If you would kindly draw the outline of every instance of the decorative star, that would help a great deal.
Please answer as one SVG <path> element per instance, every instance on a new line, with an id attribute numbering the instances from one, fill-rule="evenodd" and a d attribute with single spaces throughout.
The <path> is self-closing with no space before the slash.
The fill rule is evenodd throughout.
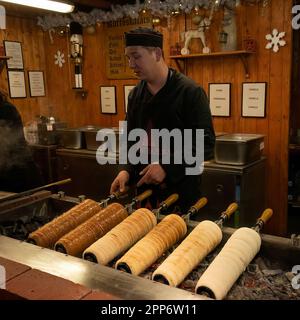
<path id="1" fill-rule="evenodd" d="M 56 63 L 60 68 L 63 67 L 64 62 L 65 64 L 64 53 L 61 53 L 59 49 L 56 54 L 54 54 L 55 61 L 55 65 Z"/>
<path id="2" fill-rule="evenodd" d="M 278 53 L 280 45 L 281 46 L 285 46 L 286 45 L 286 41 L 282 39 L 285 35 L 285 32 L 280 32 L 276 29 L 273 29 L 272 34 L 267 34 L 265 37 L 266 39 L 270 41 L 271 42 L 268 42 L 265 48 L 267 49 L 271 49 L 273 46 L 273 51 Z"/>

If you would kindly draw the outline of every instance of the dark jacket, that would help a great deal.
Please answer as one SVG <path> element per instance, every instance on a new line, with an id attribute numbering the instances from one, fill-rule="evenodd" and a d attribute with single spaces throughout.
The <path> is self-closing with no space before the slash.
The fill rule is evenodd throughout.
<path id="1" fill-rule="evenodd" d="M 194 134 L 196 129 L 204 129 L 204 139 L 205 149 L 204 154 L 205 160 L 212 158 L 214 149 L 215 137 L 208 100 L 205 91 L 194 82 L 194 81 L 173 69 L 169 69 L 169 74 L 167 82 L 164 86 L 155 96 L 151 96 L 148 91 L 145 81 L 141 81 L 131 92 L 129 96 L 127 119 L 128 133 L 131 129 L 140 128 L 147 130 L 150 122 L 151 128 L 160 129 L 165 128 L 169 130 L 177 128 L 182 131 L 185 129 L 193 129 Z M 166 173 L 165 183 L 167 187 L 168 193 L 176 192 L 180 195 L 179 202 L 183 212 L 201 196 L 200 187 L 200 176 L 186 175 L 186 164 L 179 165 L 172 163 L 173 147 L 171 143 L 171 164 L 161 164 Z M 130 173 L 131 180 L 135 182 L 140 179 L 139 172 L 143 166 L 139 165 L 129 165 L 124 168 Z M 195 136 L 192 144 L 195 149 Z"/>
<path id="2" fill-rule="evenodd" d="M 33 160 L 32 155 L 24 137 L 22 120 L 16 108 L 11 104 L 7 102 L 0 102 L 0 145 L 1 149 L 0 158 L 0 191 L 16 192 L 20 192 L 40 186 L 43 184 L 41 175 Z"/>

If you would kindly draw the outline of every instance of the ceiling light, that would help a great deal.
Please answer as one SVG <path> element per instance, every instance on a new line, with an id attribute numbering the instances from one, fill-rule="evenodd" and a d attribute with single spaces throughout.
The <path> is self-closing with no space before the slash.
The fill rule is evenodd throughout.
<path id="1" fill-rule="evenodd" d="M 48 10 L 64 13 L 69 13 L 73 11 L 74 9 L 74 5 L 72 4 L 63 2 L 46 0 L 1 0 L 0 2 L 4 2 L 17 4 L 27 6 Z"/>

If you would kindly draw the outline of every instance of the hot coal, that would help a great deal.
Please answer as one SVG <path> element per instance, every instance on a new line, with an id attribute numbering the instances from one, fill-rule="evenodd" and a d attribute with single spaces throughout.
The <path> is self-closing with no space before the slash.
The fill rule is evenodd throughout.
<path id="1" fill-rule="evenodd" d="M 295 275 L 289 269 L 283 268 L 282 269 L 278 268 L 281 264 L 277 261 L 271 261 L 259 254 L 248 266 L 244 272 L 233 286 L 227 295 L 226 300 L 300 300 L 300 289 L 297 290 L 292 288 L 291 280 Z M 197 268 L 193 270 L 179 286 L 179 288 L 192 292 L 194 292 L 198 280 L 209 265 L 219 252 L 221 248 L 218 248 L 201 262 Z M 152 266 L 145 271 L 141 276 L 145 278 L 151 279 L 152 274 L 155 270 L 171 252 L 170 250 L 163 256 Z"/>

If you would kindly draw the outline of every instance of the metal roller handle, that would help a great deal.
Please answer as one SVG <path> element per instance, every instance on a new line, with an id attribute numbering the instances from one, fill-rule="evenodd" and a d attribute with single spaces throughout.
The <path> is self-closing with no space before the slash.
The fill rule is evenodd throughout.
<path id="1" fill-rule="evenodd" d="M 118 199 L 122 196 L 126 195 L 129 189 L 128 185 L 127 187 L 126 185 L 124 189 L 122 192 L 119 190 L 115 192 L 108 196 L 109 200 Z"/>
<path id="2" fill-rule="evenodd" d="M 267 222 L 269 221 L 273 214 L 273 210 L 269 208 L 265 209 L 261 216 L 258 218 L 256 224 L 254 228 L 257 232 L 261 232 L 260 231 Z"/>
<path id="3" fill-rule="evenodd" d="M 179 196 L 177 193 L 173 193 L 175 194 L 170 195 L 167 199 L 162 202 L 161 202 L 159 206 L 160 210 L 162 210 L 166 209 L 178 200 Z"/>
<path id="4" fill-rule="evenodd" d="M 206 197 L 203 197 L 199 199 L 189 210 L 189 211 L 193 211 L 193 213 L 195 213 L 199 211 L 200 209 L 206 205 L 208 201 Z"/>
<path id="5" fill-rule="evenodd" d="M 189 220 L 190 216 L 196 213 L 203 207 L 207 204 L 208 201 L 206 197 L 202 197 L 192 206 L 191 206 L 186 215 L 185 214 L 182 218 L 187 221 Z"/>
<path id="6" fill-rule="evenodd" d="M 68 183 L 72 181 L 71 178 L 67 178 L 69 179 L 62 180 L 45 185 L 31 189 L 29 190 L 14 194 L 11 195 L 0 199 L 0 203 L 15 199 L 32 194 L 38 191 L 54 186 L 56 186 Z"/>
<path id="7" fill-rule="evenodd" d="M 153 191 L 150 189 L 149 189 L 145 191 L 141 194 L 135 197 L 133 200 L 134 203 L 143 201 L 144 200 L 152 195 Z"/>
<path id="8" fill-rule="evenodd" d="M 141 194 L 133 198 L 131 203 L 126 205 L 126 209 L 129 214 L 132 213 L 134 205 L 139 202 L 142 201 L 147 198 L 151 196 L 153 191 L 150 189 L 148 189 Z"/>
<path id="9" fill-rule="evenodd" d="M 229 219 L 234 212 L 238 209 L 238 204 L 234 202 L 230 204 L 224 212 L 222 212 L 220 218 L 214 222 L 217 224 L 222 228 L 223 222 L 224 222 Z"/>
<path id="10" fill-rule="evenodd" d="M 238 204 L 234 202 L 235 203 L 231 203 L 227 208 L 221 215 L 221 217 L 224 221 L 230 218 L 230 217 L 238 208 Z"/>

